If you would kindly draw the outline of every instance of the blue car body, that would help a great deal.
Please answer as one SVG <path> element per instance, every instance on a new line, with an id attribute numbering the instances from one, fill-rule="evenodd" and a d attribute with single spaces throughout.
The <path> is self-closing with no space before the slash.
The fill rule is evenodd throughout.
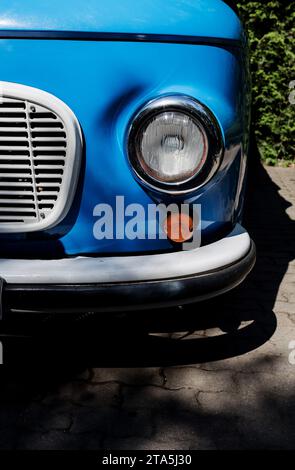
<path id="1" fill-rule="evenodd" d="M 249 135 L 250 89 L 246 38 L 239 17 L 228 4 L 220 0 L 110 0 L 106 2 L 101 0 L 69 0 L 42 2 L 31 0 L 2 0 L 0 7 L 0 80 L 24 85 L 43 90 L 59 98 L 74 112 L 81 126 L 84 144 L 81 170 L 74 201 L 66 217 L 53 227 L 33 233 L 0 234 L 0 258 L 5 259 L 60 259 L 83 256 L 117 256 L 135 254 L 173 253 L 179 249 L 168 239 L 128 239 L 98 240 L 93 237 L 94 207 L 102 202 L 114 207 L 117 195 L 124 196 L 126 203 L 138 203 L 145 207 L 154 202 L 171 201 L 195 203 L 202 206 L 201 235 L 204 246 L 223 238 L 241 223 L 244 197 Z M 138 182 L 130 169 L 126 148 L 126 136 L 133 117 L 147 102 L 164 96 L 179 95 L 191 96 L 210 109 L 220 126 L 224 148 L 222 163 L 218 171 L 207 184 L 184 196 L 169 196 L 149 190 Z"/>

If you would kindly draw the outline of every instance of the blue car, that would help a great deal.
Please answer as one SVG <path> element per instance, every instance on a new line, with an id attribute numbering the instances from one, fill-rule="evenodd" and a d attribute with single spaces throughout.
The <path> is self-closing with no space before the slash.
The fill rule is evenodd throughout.
<path id="1" fill-rule="evenodd" d="M 250 104 L 251 99 L 246 37 L 235 7 L 221 0 L 53 0 L 46 2 L 31 0 L 1 0 L 0 9 L 0 318 L 15 312 L 92 312 L 140 309 L 183 304 L 210 298 L 228 291 L 241 283 L 255 264 L 255 245 L 242 225 L 249 140 Z"/>

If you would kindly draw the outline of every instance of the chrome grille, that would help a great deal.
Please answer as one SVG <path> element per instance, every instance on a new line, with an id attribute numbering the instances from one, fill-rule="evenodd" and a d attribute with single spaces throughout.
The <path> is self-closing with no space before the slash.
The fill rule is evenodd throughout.
<path id="1" fill-rule="evenodd" d="M 54 225 L 53 216 L 57 205 L 61 213 L 61 206 L 66 206 L 66 201 L 59 199 L 69 196 L 62 191 L 65 176 L 69 178 L 74 161 L 69 152 L 68 137 L 69 123 L 65 123 L 61 116 L 48 107 L 30 100 L 3 96 L 0 102 L 0 231 L 3 232 L 36 230 Z M 41 97 L 43 93 L 47 98 L 51 96 L 44 92 L 37 90 Z M 56 224 L 60 219 L 60 213 L 55 219 Z M 54 105 L 56 98 L 52 96 Z M 18 85 L 22 88 L 32 89 Z M 59 104 L 63 103 L 58 100 Z M 75 181 L 71 182 L 75 185 Z"/>

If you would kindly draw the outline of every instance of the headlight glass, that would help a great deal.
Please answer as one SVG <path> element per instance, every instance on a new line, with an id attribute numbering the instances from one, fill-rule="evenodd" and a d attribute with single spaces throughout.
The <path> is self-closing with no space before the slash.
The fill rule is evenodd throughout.
<path id="1" fill-rule="evenodd" d="M 214 176 L 221 164 L 224 152 L 224 144 L 221 129 L 217 120 L 211 111 L 204 105 L 193 98 L 183 95 L 164 95 L 145 104 L 132 119 L 127 136 L 127 149 L 129 162 L 137 180 L 143 185 L 149 189 L 163 192 L 169 194 L 187 194 L 203 186 Z"/>
<path id="2" fill-rule="evenodd" d="M 145 172 L 153 178 L 159 181 L 169 183 L 181 183 L 187 181 L 196 175 L 201 169 L 207 157 L 208 145 L 206 134 L 202 128 L 189 116 L 183 113 L 174 111 L 167 111 L 157 115 L 142 128 L 138 137 L 140 143 L 139 160 L 141 165 Z"/>

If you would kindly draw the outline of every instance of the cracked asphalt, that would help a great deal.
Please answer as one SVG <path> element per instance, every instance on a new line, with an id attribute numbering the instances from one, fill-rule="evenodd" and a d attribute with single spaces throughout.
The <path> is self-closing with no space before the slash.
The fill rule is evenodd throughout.
<path id="1" fill-rule="evenodd" d="M 295 356 L 292 352 L 295 347 L 295 169 L 256 167 L 250 179 L 245 223 L 257 245 L 258 259 L 255 269 L 245 283 L 233 292 L 214 300 L 189 306 L 157 311 L 104 316 L 100 318 L 87 317 L 66 323 L 48 318 L 37 326 L 34 340 L 23 337 L 3 339 L 4 361 L 10 359 L 12 364 L 0 368 L 0 449 L 164 449 L 247 449 L 268 448 L 290 449 L 295 447 L 295 364 Z"/>

